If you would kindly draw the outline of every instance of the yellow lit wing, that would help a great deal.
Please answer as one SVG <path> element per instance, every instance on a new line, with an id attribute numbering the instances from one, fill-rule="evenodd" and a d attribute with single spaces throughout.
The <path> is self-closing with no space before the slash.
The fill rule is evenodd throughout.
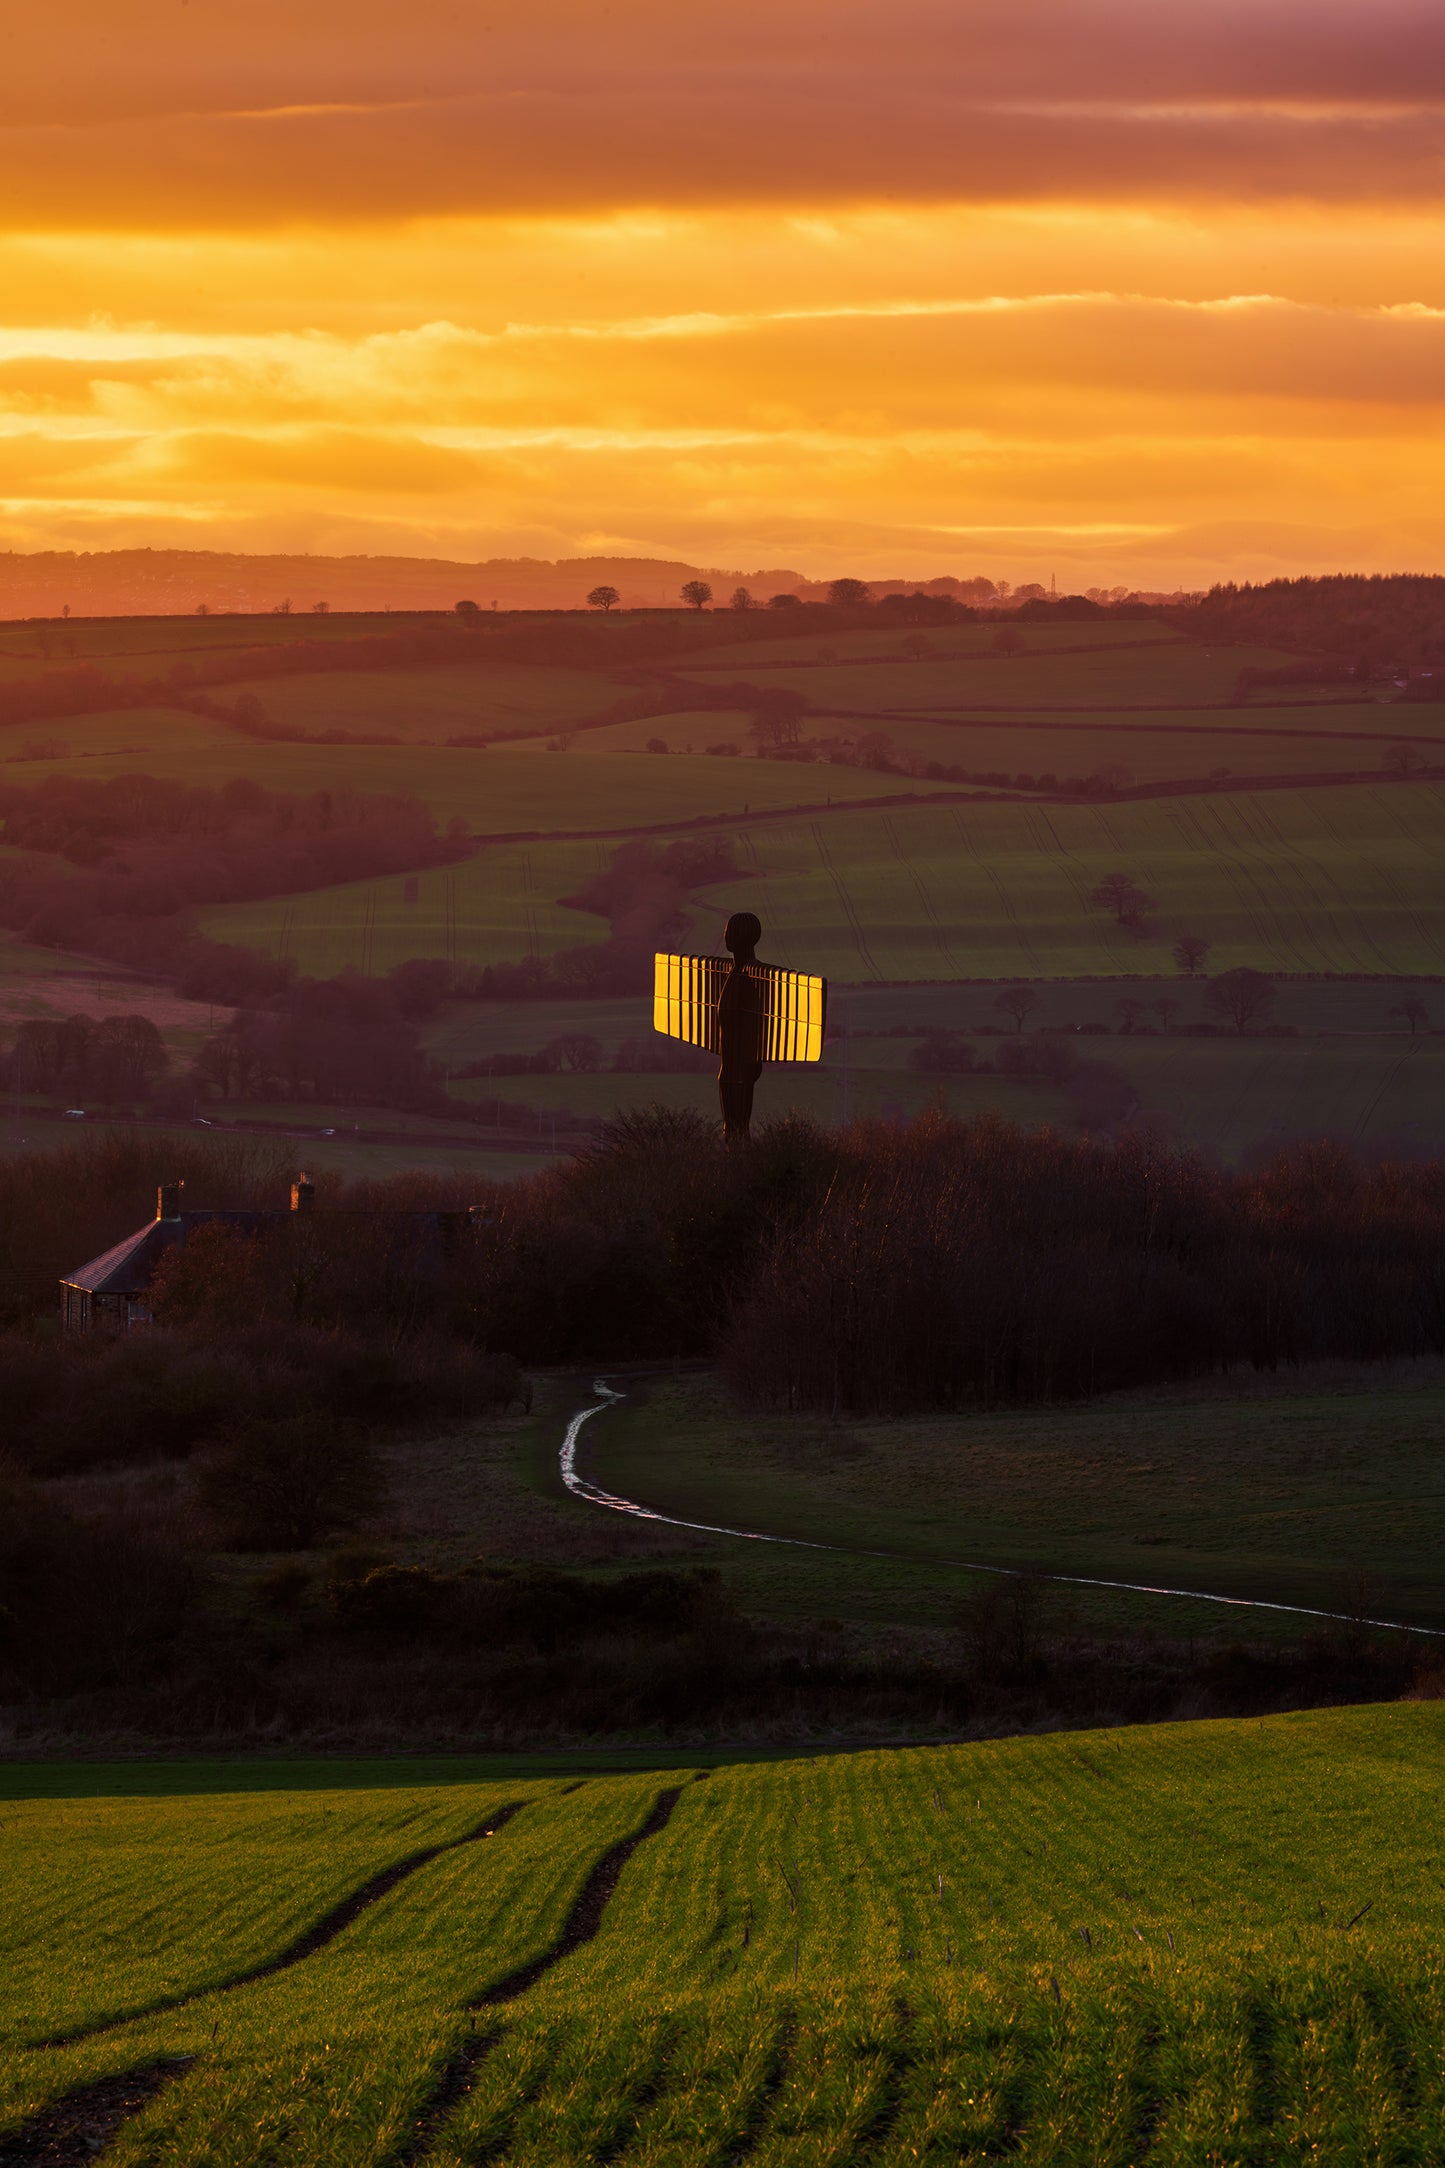
<path id="1" fill-rule="evenodd" d="M 718 1000 L 731 963 L 729 958 L 683 956 L 660 953 L 655 956 L 654 1027 L 657 1032 L 718 1053 Z M 827 980 L 762 965 L 752 967 L 764 990 L 762 1058 L 777 1062 L 815 1062 L 821 1059 L 826 1031 Z"/>

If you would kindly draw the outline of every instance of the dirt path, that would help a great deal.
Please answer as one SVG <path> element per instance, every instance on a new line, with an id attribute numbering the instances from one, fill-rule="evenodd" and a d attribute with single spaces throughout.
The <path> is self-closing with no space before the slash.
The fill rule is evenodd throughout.
<path id="1" fill-rule="evenodd" d="M 593 1390 L 602 1397 L 570 1417 L 559 1456 L 559 1474 L 569 1493 L 585 1502 L 658 1523 L 745 1540 L 846 1555 L 920 1563 L 1006 1578 L 1026 1577 L 1063 1585 L 1111 1590 L 1331 1621 L 1434 1638 L 1445 1638 L 1445 1631 L 1387 1619 L 1361 1618 L 1328 1610 L 1261 1599 L 1232 1597 L 1210 1592 L 993 1564 L 825 1542 L 680 1518 L 609 1491 L 580 1474 L 577 1465 L 578 1445 L 583 1427 L 591 1418 L 627 1398 L 598 1377 Z"/>

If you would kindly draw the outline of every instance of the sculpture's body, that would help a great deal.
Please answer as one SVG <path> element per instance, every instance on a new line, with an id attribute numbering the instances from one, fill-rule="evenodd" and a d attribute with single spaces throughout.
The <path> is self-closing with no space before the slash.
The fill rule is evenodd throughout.
<path id="1" fill-rule="evenodd" d="M 752 913 L 738 913 L 728 919 L 723 940 L 733 959 L 718 1001 L 719 1089 L 725 1137 L 731 1142 L 748 1140 L 755 1085 L 762 1072 L 762 1050 L 765 1015 L 765 988 L 758 970 L 755 950 L 762 928 Z"/>
<path id="2" fill-rule="evenodd" d="M 719 1088 L 725 1137 L 734 1144 L 748 1140 L 755 1085 L 766 1062 L 811 1063 L 820 1060 L 826 1032 L 826 981 L 760 963 L 755 955 L 762 928 L 754 914 L 742 911 L 729 918 L 724 937 L 730 959 L 659 954 L 655 957 L 654 1026 L 658 1032 L 720 1055 Z"/>

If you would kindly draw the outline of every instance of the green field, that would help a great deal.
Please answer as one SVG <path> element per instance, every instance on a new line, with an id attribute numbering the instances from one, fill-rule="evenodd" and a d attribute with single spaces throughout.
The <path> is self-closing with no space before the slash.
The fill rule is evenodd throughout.
<path id="1" fill-rule="evenodd" d="M 132 710 L 110 716 L 79 719 L 36 734 L 35 743 L 53 740 L 71 748 L 68 754 L 17 761 L 14 774 L 30 783 L 56 773 L 93 782 L 117 774 L 147 773 L 213 789 L 239 773 L 272 790 L 307 793 L 340 789 L 415 796 L 444 823 L 458 816 L 475 832 L 498 834 L 559 830 L 615 830 L 688 821 L 700 815 L 732 815 L 825 802 L 911 795 L 937 786 L 861 771 L 696 755 L 664 760 L 640 753 L 625 758 L 592 752 L 584 733 L 566 753 L 539 756 L 533 749 L 500 744 L 484 749 L 435 745 L 343 745 L 250 739 L 218 724 L 168 711 Z"/>
<path id="2" fill-rule="evenodd" d="M 1445 786 L 1412 784 L 1309 789 L 1103 806 L 955 805 L 842 812 L 735 828 L 744 875 L 700 897 L 692 917 L 706 946 L 717 918 L 744 906 L 760 913 L 769 960 L 846 982 L 1161 972 L 1178 931 L 1198 932 L 1216 944 L 1210 967 L 1412 974 L 1440 970 L 1445 943 Z M 554 905 L 599 863 L 595 842 L 489 848 L 457 868 L 420 875 L 417 904 L 406 905 L 400 878 L 200 913 L 209 935 L 296 957 L 308 971 L 382 970 L 410 955 L 453 955 L 484 964 L 602 936 L 603 923 Z M 1159 898 L 1157 929 L 1144 938 L 1116 926 L 1086 899 L 1099 877 L 1122 867 Z M 667 773 L 685 763 L 640 757 L 637 766 Z M 535 755 L 475 755 L 535 767 Z M 622 768 L 620 756 L 601 756 L 599 771 Z"/>
<path id="3" fill-rule="evenodd" d="M 900 658 L 768 667 L 753 655 L 739 672 L 752 683 L 785 687 L 802 694 L 820 711 L 949 708 L 972 703 L 1027 708 L 1056 708 L 1178 704 L 1189 707 L 1229 701 L 1240 669 L 1277 667 L 1293 659 L 1271 649 L 1247 647 L 1202 649 L 1193 642 L 1165 641 L 1136 646 L 1102 643 L 1083 654 L 1028 647 L 1012 657 L 982 651 L 962 656 L 950 650 L 916 661 Z"/>
<path id="4" fill-rule="evenodd" d="M 295 1790 L 136 1797 L 121 1770 L 108 1797 L 90 1774 L 81 1797 L 34 1797 L 28 1770 L 4 1814 L 12 1852 L 34 1875 L 11 1877 L 1 2006 L 14 2046 L 0 2082 L 2 2128 L 80 2084 L 169 2056 L 195 2058 L 114 2140 L 116 2163 L 183 2161 L 197 2168 L 377 2168 L 397 2160 L 539 2168 L 622 2159 L 651 2168 L 986 2161 L 1124 2168 L 1144 2157 L 1188 2167 L 1317 2159 L 1337 2168 L 1434 2159 L 1445 2144 L 1438 1792 L 1445 1733 L 1435 1704 L 804 1760 L 594 1777 L 579 1790 L 529 1774 L 381 1770 L 378 1791 L 357 1768 L 347 1790 L 299 1765 Z M 509 2001 L 489 2006 L 487 1988 L 553 1946 L 593 1864 L 676 1794 L 670 1817 L 628 1859 L 596 1933 Z M 453 1840 L 314 1954 L 270 1978 L 220 1990 L 385 1866 Z M 186 1996 L 196 1998 L 59 2049 L 24 2043 Z M 512 1803 L 521 1810 L 489 1840 L 455 1844 Z"/>
<path id="5" fill-rule="evenodd" d="M 440 666 L 385 672 L 339 672 L 270 680 L 253 687 L 270 718 L 313 735 L 332 729 L 395 734 L 408 741 L 443 741 L 453 733 L 478 734 L 556 730 L 615 702 L 623 688 L 603 673 L 532 665 L 480 664 L 474 667 Z"/>
<path id="6" fill-rule="evenodd" d="M 1390 1386 L 1343 1373 L 1333 1389 L 1317 1378 L 1255 1391 L 1237 1378 L 1209 1387 L 1110 1395 L 1085 1405 L 870 1423 L 767 1419 L 742 1423 L 710 1380 L 636 1381 L 624 1402 L 592 1420 L 584 1456 L 586 1473 L 609 1490 L 681 1519 L 786 1537 L 938 1567 L 950 1563 L 1022 1567 L 1262 1601 L 1339 1610 L 1350 1578 L 1364 1576 L 1373 1614 L 1445 1629 L 1445 1497 L 1429 1440 L 1439 1435 L 1445 1400 L 1437 1365 Z M 1269 1617 L 1121 1594 L 1107 1599 L 1111 1617 L 1126 1630 L 1249 1634 L 1270 1630 Z M 728 1565 L 757 1579 L 748 1604 L 773 1609 L 798 1558 L 757 1545 Z M 1068 1590 L 1068 1602 L 1097 1600 Z"/>

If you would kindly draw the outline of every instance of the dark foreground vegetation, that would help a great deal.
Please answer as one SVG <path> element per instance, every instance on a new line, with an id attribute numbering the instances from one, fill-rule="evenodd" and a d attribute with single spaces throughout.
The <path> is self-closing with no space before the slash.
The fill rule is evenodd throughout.
<path id="1" fill-rule="evenodd" d="M 0 1383 L 8 1456 L 0 1505 L 0 1696 L 20 1737 L 493 1739 L 649 1731 L 889 1734 L 1278 1707 L 1419 1691 L 1419 1645 L 1338 1622 L 1314 1641 L 1268 1652 L 1109 1644 L 1069 1623 L 1026 1581 L 962 1603 L 949 1631 L 877 1646 L 825 1621 L 808 1630 L 750 1623 L 716 1574 L 651 1558 L 605 1520 L 581 1569 L 490 1554 L 483 1525 L 472 1565 L 431 1570 L 397 1560 L 385 1541 L 387 1486 L 406 1482 L 407 1440 L 479 1422 L 525 1421 L 532 1368 L 703 1357 L 718 1365 L 743 1407 L 849 1415 L 1046 1401 L 1252 1364 L 1264 1369 L 1339 1357 L 1362 1363 L 1445 1353 L 1445 1168 L 1370 1164 L 1335 1147 L 1301 1148 L 1234 1175 L 1166 1150 L 933 1117 L 912 1127 L 776 1125 L 731 1154 L 697 1118 L 657 1110 L 611 1124 L 595 1148 L 524 1183 L 463 1196 L 427 1177 L 320 1190 L 317 1208 L 252 1229 L 212 1224 L 169 1253 L 153 1291 L 155 1324 L 126 1338 L 61 1337 L 54 1323 L 55 1280 L 149 1217 L 157 1172 L 187 1179 L 187 1203 L 275 1208 L 284 1171 L 255 1148 L 194 1141 L 157 1169 L 145 1140 L 102 1137 L 0 1167 Z M 404 1213 L 465 1206 L 472 1217 L 440 1248 Z"/>

